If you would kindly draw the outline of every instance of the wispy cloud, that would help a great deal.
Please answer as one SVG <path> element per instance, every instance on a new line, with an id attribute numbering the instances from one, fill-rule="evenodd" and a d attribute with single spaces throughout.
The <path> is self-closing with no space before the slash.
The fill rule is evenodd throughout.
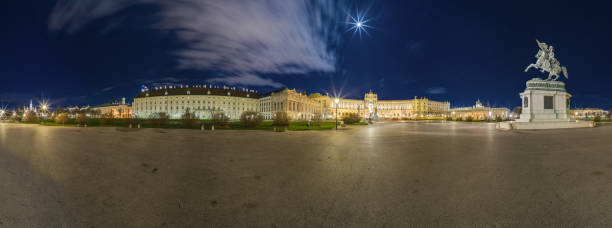
<path id="1" fill-rule="evenodd" d="M 185 0 L 179 1 L 157 0 L 60 0 L 51 14 L 48 27 L 53 31 L 65 30 L 69 33 L 73 33 L 84 27 L 89 22 L 115 13 L 135 4 L 154 4 L 160 6 L 159 21 L 155 28 L 174 31 L 177 37 L 185 43 L 187 47 L 176 52 L 180 68 L 187 69 L 210 70 L 224 72 L 235 76 L 212 78 L 213 81 L 234 84 L 278 87 L 281 83 L 259 76 L 265 74 L 305 74 L 311 72 L 334 72 L 336 64 L 335 45 L 339 40 L 339 29 L 343 16 L 338 1 L 315 0 L 265 1 L 221 0 Z"/>
<path id="2" fill-rule="evenodd" d="M 286 87 L 282 84 L 274 81 L 270 79 L 260 77 L 256 75 L 250 74 L 241 74 L 241 75 L 221 77 L 219 78 L 214 78 L 207 80 L 208 82 L 215 83 L 219 82 L 224 83 L 231 85 L 245 84 L 256 86 L 268 86 L 276 88 Z"/>
<path id="3" fill-rule="evenodd" d="M 88 23 L 92 21 L 115 13 L 139 2 L 140 1 L 128 0 L 58 0 L 50 15 L 48 25 L 50 30 L 54 31 L 63 30 L 70 34 L 74 33 L 83 28 Z"/>
<path id="4" fill-rule="evenodd" d="M 118 87 L 118 85 L 114 86 L 112 86 L 103 88 L 101 91 L 103 92 L 107 92 L 112 90 Z"/>
<path id="5" fill-rule="evenodd" d="M 157 79 L 137 79 L 133 82 L 140 84 L 144 84 L 156 87 L 170 86 L 179 84 L 184 83 L 186 83 L 191 80 L 183 78 L 179 78 L 170 76 L 169 77 L 165 77 Z"/>
<path id="6" fill-rule="evenodd" d="M 447 89 L 443 87 L 431 87 L 426 90 L 426 93 L 431 94 L 445 94 L 447 91 Z"/>

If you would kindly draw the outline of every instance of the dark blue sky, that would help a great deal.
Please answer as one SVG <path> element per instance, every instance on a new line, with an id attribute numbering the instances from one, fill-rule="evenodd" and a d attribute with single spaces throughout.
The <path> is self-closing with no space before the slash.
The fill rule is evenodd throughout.
<path id="1" fill-rule="evenodd" d="M 217 84 L 235 84 L 265 92 L 283 86 L 310 92 L 342 91 L 343 96 L 360 99 L 370 89 L 378 93 L 381 99 L 402 99 L 416 96 L 449 101 L 453 107 L 471 105 L 477 99 L 495 106 L 514 107 L 520 105 L 519 93 L 523 91 L 525 80 L 546 76 L 535 71 L 522 72 L 528 64 L 533 62 L 538 49 L 535 38 L 554 46 L 558 60 L 569 69 L 569 80 L 564 78 L 574 106 L 612 108 L 610 60 L 612 33 L 610 29 L 612 3 L 608 1 L 466 1 L 353 1 L 349 4 L 340 4 L 323 23 L 330 25 L 341 25 L 330 34 L 310 29 L 312 37 L 327 37 L 323 42 L 312 42 L 302 47 L 301 40 L 313 41 L 307 36 L 295 36 L 304 25 L 300 12 L 299 4 L 257 6 L 246 4 L 253 20 L 240 21 L 241 11 L 230 4 L 197 3 L 203 7 L 215 6 L 233 20 L 228 24 L 223 17 L 200 12 L 186 12 L 189 8 L 124 0 L 108 0 L 118 4 L 98 6 L 94 2 L 80 8 L 68 8 L 79 1 L 22 0 L 4 2 L 1 24 L 3 31 L 0 43 L 0 102 L 6 105 L 23 104 L 44 95 L 57 105 L 98 105 L 122 97 L 133 98 L 142 84 L 152 86 L 165 83 L 190 84 L 213 81 Z M 369 34 L 361 37 L 349 31 L 341 18 L 358 11 L 366 13 Z M 198 22 L 198 33 L 182 33 L 193 25 L 192 21 Z M 333 58 L 321 57 L 321 53 L 330 54 Z M 321 4 L 320 9 L 328 9 L 329 5 Z M 192 50 L 205 50 L 193 55 Z M 321 26 L 317 29 L 326 29 L 330 26 Z M 254 41 L 244 43 L 252 36 Z"/>

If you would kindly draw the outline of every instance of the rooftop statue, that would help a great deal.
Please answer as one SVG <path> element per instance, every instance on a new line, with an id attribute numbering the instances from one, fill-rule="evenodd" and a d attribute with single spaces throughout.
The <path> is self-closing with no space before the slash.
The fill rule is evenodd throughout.
<path id="1" fill-rule="evenodd" d="M 562 72 L 565 78 L 568 78 L 567 70 L 566 67 L 560 65 L 560 62 L 555 58 L 554 54 L 554 50 L 553 46 L 549 46 L 545 43 L 536 40 L 540 49 L 536 55 L 537 61 L 529 65 L 525 70 L 526 73 L 530 68 L 540 69 L 540 72 L 544 73 L 545 72 L 549 72 L 548 78 L 545 80 L 550 80 L 555 81 L 559 78 L 559 74 Z"/>

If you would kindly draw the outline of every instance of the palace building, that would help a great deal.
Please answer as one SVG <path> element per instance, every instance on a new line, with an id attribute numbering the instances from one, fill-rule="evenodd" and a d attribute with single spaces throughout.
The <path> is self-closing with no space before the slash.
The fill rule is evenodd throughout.
<path id="1" fill-rule="evenodd" d="M 473 107 L 468 107 L 454 108 L 450 110 L 450 117 L 454 119 L 460 120 L 464 120 L 469 117 L 473 120 L 491 120 L 500 118 L 504 120 L 509 118 L 510 110 L 507 108 L 495 108 L 483 106 L 481 102 L 478 99 Z"/>
<path id="2" fill-rule="evenodd" d="M 448 113 L 450 102 L 445 102 L 433 101 L 426 98 L 418 98 L 403 100 L 379 100 L 377 94 L 371 91 L 366 93 L 363 100 L 338 98 L 337 110 L 336 109 L 335 98 L 329 96 L 316 93 L 311 95 L 311 99 L 318 101 L 324 109 L 323 112 L 327 118 L 341 117 L 354 112 L 363 118 L 370 119 L 408 119 L 445 117 Z"/>
<path id="3" fill-rule="evenodd" d="M 100 111 L 100 115 L 111 114 L 109 115 L 113 118 L 131 118 L 133 117 L 132 108 L 133 107 L 128 104 L 127 105 L 125 98 L 122 98 L 121 101 L 116 100 L 104 105 L 93 107 L 94 110 L 98 110 Z"/>
<path id="4" fill-rule="evenodd" d="M 597 117 L 597 116 L 602 117 L 607 117 L 609 113 L 599 108 L 585 108 L 583 109 L 571 109 L 570 112 L 571 116 L 575 118 L 576 119 L 587 119 Z"/>
<path id="5" fill-rule="evenodd" d="M 326 119 L 341 117 L 350 113 L 356 113 L 363 118 L 382 119 L 395 119 L 444 117 L 448 114 L 450 103 L 446 102 L 433 101 L 426 98 L 417 98 L 405 100 L 379 100 L 377 94 L 370 91 L 366 93 L 363 100 L 338 98 L 338 103 L 334 102 L 337 98 L 315 93 L 308 95 L 303 92 L 299 92 L 294 89 L 283 89 L 263 94 L 253 90 L 224 86 L 220 88 L 212 85 L 200 85 L 192 87 L 185 86 L 179 87 L 159 87 L 151 90 L 144 88 L 135 98 L 133 104 L 133 114 L 135 118 L 148 118 L 157 113 L 166 113 L 172 118 L 180 118 L 188 110 L 195 113 L 198 118 L 205 119 L 211 118 L 213 113 L 222 112 L 231 119 L 239 119 L 241 114 L 245 111 L 258 111 L 268 120 L 274 119 L 275 112 L 286 112 L 293 120 L 309 120 L 316 116 Z"/>
<path id="6" fill-rule="evenodd" d="M 261 95 L 254 91 L 245 89 L 237 90 L 233 87 L 225 87 L 220 88 L 206 85 L 189 88 L 189 86 L 162 88 L 156 88 L 151 90 L 144 88 L 135 98 L 133 104 L 134 118 L 148 118 L 157 113 L 166 113 L 172 118 L 176 119 L 181 118 L 184 113 L 188 110 L 195 113 L 198 118 L 205 119 L 211 118 L 214 113 L 221 112 L 228 116 L 231 119 L 239 119 L 240 115 L 245 111 L 257 111 L 260 109 L 259 102 Z"/>

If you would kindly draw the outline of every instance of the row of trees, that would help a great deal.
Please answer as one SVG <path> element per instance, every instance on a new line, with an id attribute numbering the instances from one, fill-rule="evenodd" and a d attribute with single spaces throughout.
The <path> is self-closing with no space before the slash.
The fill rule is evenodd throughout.
<path id="1" fill-rule="evenodd" d="M 200 120 L 195 113 L 190 111 L 189 109 L 185 111 L 179 120 L 171 120 L 169 115 L 163 112 L 152 114 L 149 118 L 141 119 L 115 119 L 111 113 L 100 114 L 96 113 L 92 110 L 76 110 L 69 113 L 67 109 L 57 108 L 53 113 L 51 121 L 61 125 L 69 124 L 111 126 L 123 126 L 144 124 L 151 127 L 162 128 L 179 124 L 183 127 L 188 128 L 196 128 L 205 124 L 208 126 L 214 126 L 217 128 L 227 128 L 230 124 L 230 118 L 222 112 L 211 113 L 211 119 L 205 120 Z M 264 123 L 264 116 L 260 113 L 256 111 L 244 111 L 240 117 L 240 125 L 245 128 L 258 128 Z M 287 112 L 278 112 L 274 114 L 272 125 L 275 127 L 287 128 L 291 125 L 292 120 Z M 22 121 L 34 123 L 45 121 L 36 112 L 27 112 L 22 115 L 11 115 L 13 121 Z M 345 115 L 342 119 L 345 123 L 350 124 L 362 121 L 357 113 Z M 320 114 L 315 114 L 308 125 L 316 126 L 320 126 L 324 120 Z"/>
<path id="2" fill-rule="evenodd" d="M 130 124 L 134 126 L 139 124 L 146 123 L 152 127 L 169 127 L 171 123 L 170 117 L 167 113 L 162 112 L 158 113 L 155 113 L 145 119 L 115 119 L 110 113 L 100 114 L 99 123 L 102 126 L 109 126 L 119 124 L 126 125 Z M 210 120 L 203 121 L 197 118 L 196 114 L 188 109 L 185 112 L 178 121 L 179 121 L 182 127 L 191 128 L 195 128 L 205 123 L 220 128 L 224 128 L 229 127 L 230 122 L 230 118 L 222 112 L 213 113 Z M 246 128 L 257 128 L 263 123 L 264 117 L 259 112 L 253 111 L 245 111 L 241 116 L 240 121 L 241 125 Z M 62 124 L 74 123 L 83 125 L 88 124 L 92 121 L 85 112 L 76 114 L 74 119 L 71 119 L 69 113 L 66 112 L 55 115 L 55 123 Z M 273 126 L 289 126 L 291 121 L 287 114 L 283 112 L 280 112 L 275 115 Z M 26 115 L 28 118 L 30 115 Z M 33 121 L 37 122 L 38 120 Z"/>

